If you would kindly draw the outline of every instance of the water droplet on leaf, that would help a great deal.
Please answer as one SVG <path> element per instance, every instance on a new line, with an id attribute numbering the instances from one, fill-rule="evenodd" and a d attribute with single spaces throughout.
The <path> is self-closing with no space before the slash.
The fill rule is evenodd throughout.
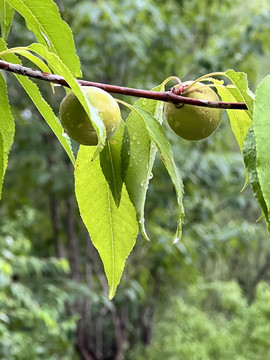
<path id="1" fill-rule="evenodd" d="M 69 138 L 68 134 L 65 132 L 63 132 L 62 135 L 64 138 Z"/>

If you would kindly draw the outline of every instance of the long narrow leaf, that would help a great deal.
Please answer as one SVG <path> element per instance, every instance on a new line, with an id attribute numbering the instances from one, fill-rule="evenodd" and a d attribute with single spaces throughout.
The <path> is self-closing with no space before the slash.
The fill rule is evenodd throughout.
<path id="1" fill-rule="evenodd" d="M 252 123 L 252 120 L 250 112 L 245 110 L 227 110 L 228 115 L 230 120 L 231 127 L 239 146 L 239 147 L 242 152 L 245 139 L 248 131 Z M 228 102 L 237 102 L 243 99 L 236 97 L 235 88 L 229 87 L 223 86 L 225 87 L 217 87 L 217 90 L 223 101 Z M 238 95 L 240 93 L 237 91 Z"/>
<path id="2" fill-rule="evenodd" d="M 245 73 L 241 72 L 235 72 L 234 70 L 230 69 L 228 70 L 227 70 L 225 74 L 229 78 L 236 88 L 239 94 L 239 96 L 235 96 L 239 102 L 245 102 L 248 108 L 248 113 L 251 119 L 252 118 L 253 104 L 253 95 L 249 88 L 248 87 L 248 83 L 247 76 Z"/>
<path id="3" fill-rule="evenodd" d="M 263 194 L 261 186 L 259 179 L 256 165 L 257 159 L 256 141 L 254 133 L 253 127 L 251 126 L 246 137 L 243 150 L 244 160 L 248 174 L 250 183 L 252 187 L 254 195 L 258 202 L 261 208 L 269 227 L 270 218 L 269 217 L 269 213 Z"/>
<path id="4" fill-rule="evenodd" d="M 179 215 L 177 223 L 177 228 L 174 240 L 174 243 L 180 239 L 182 232 L 182 226 L 184 215 L 184 210 L 182 201 L 183 199 L 183 185 L 180 173 L 175 164 L 173 157 L 173 155 L 169 141 L 161 125 L 150 113 L 139 107 L 133 106 L 136 112 L 139 113 L 145 124 L 149 134 L 152 140 L 156 145 L 159 152 L 162 160 L 175 187 L 176 194 L 179 210 Z"/>
<path id="5" fill-rule="evenodd" d="M 57 6 L 54 1 L 50 0 L 6 0 L 10 6 L 11 6 L 25 18 L 28 27 L 35 35 L 38 41 L 46 47 L 47 47 L 50 52 L 54 52 L 63 62 L 75 77 L 80 77 L 81 75 L 79 59 L 76 54 L 72 33 L 67 23 L 62 20 Z"/>
<path id="6" fill-rule="evenodd" d="M 2 134 L 1 129 L 0 132 L 0 200 L 1 198 L 2 192 L 3 181 L 4 179 L 5 169 L 4 162 L 5 164 L 4 155 L 4 146 Z"/>
<path id="7" fill-rule="evenodd" d="M 99 156 L 93 162 L 91 160 L 95 151 L 95 147 L 80 146 L 76 162 L 75 173 L 75 191 L 80 211 L 81 216 L 89 232 L 92 241 L 99 253 L 103 263 L 109 286 L 109 299 L 113 298 L 121 278 L 125 262 L 134 245 L 138 231 L 138 227 L 135 210 L 124 186 L 123 188 L 121 200 L 119 207 L 116 206 L 108 184 L 105 178 L 100 165 Z"/>
<path id="8" fill-rule="evenodd" d="M 268 211 L 268 215 L 270 210 L 270 163 L 269 159 L 270 147 L 269 137 L 270 131 L 270 76 L 267 76 L 258 86 L 255 94 L 254 113 L 253 125 L 256 142 L 256 148 L 257 152 L 256 165 L 258 176 L 259 182 L 261 186 L 262 194 L 266 204 Z"/>
<path id="9" fill-rule="evenodd" d="M 13 7 L 8 4 L 6 0 L 1 0 L 0 3 L 0 10 L 1 30 L 1 36 L 4 41 L 6 41 L 7 40 L 10 29 L 12 23 L 14 12 L 14 11 Z"/>
<path id="10" fill-rule="evenodd" d="M 156 147 L 147 130 L 146 124 L 139 113 L 132 111 L 131 112 L 126 120 L 126 125 L 128 133 L 125 138 L 127 146 L 124 148 L 122 153 L 124 162 L 128 165 L 124 172 L 125 172 L 125 183 L 131 200 L 135 207 L 140 227 L 141 232 L 146 239 L 149 240 L 145 227 L 144 214 L 146 195 L 156 153 Z M 140 98 L 135 104 L 137 106 L 147 111 L 161 122 L 162 118 L 163 103 L 159 101 Z M 163 91 L 164 85 L 162 84 L 151 90 L 153 91 Z"/>
<path id="11" fill-rule="evenodd" d="M 0 135 L 1 133 L 0 142 L 0 199 L 1 197 L 3 180 L 8 161 L 8 155 L 12 145 L 14 139 L 15 127 L 14 121 L 11 112 L 9 105 L 7 94 L 7 90 L 5 81 L 2 75 L 0 73 Z"/>

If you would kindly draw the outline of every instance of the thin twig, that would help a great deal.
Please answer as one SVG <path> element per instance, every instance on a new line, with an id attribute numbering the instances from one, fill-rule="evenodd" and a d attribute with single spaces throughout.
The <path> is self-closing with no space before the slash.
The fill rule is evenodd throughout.
<path id="1" fill-rule="evenodd" d="M 181 103 L 205 107 L 228 109 L 234 109 L 247 110 L 246 104 L 241 102 L 214 102 L 206 100 L 196 99 L 190 98 L 175 94 L 171 91 L 161 92 L 150 91 L 119 86 L 93 82 L 82 80 L 77 80 L 80 85 L 85 86 L 92 86 L 97 87 L 111 93 L 126 95 L 145 98 L 158 100 L 166 102 L 171 102 L 176 104 Z M 68 87 L 69 87 L 68 83 L 66 82 L 64 78 L 58 75 L 45 73 L 41 71 L 15 64 L 0 60 L 0 69 L 10 72 L 53 83 Z"/>

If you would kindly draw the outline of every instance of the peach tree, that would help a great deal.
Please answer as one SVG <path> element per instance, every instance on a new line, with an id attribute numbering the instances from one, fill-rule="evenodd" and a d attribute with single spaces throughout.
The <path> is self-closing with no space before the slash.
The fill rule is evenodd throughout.
<path id="1" fill-rule="evenodd" d="M 152 168 L 158 151 L 174 186 L 178 207 L 178 217 L 175 221 L 175 235 L 171 243 L 175 243 L 181 239 L 184 215 L 183 200 L 184 189 L 179 170 L 176 166 L 168 137 L 163 126 L 164 103 L 169 124 L 176 133 L 189 140 L 200 140 L 212 134 L 219 125 L 222 109 L 226 110 L 235 137 L 246 166 L 246 183 L 250 182 L 255 196 L 262 210 L 262 214 L 269 227 L 270 187 L 269 135 L 270 131 L 269 109 L 270 99 L 270 76 L 266 77 L 261 83 L 254 94 L 249 90 L 247 74 L 230 70 L 203 75 L 197 79 L 184 83 L 176 76 L 172 76 L 150 90 L 143 90 L 81 80 L 82 76 L 79 59 L 76 53 L 72 33 L 67 23 L 62 20 L 56 4 L 51 0 L 1 0 L 0 5 L 1 35 L 0 42 L 0 145 L 0 195 L 8 161 L 8 157 L 14 138 L 15 128 L 14 119 L 10 109 L 7 92 L 6 72 L 12 72 L 59 141 L 74 167 L 75 193 L 81 217 L 102 260 L 109 287 L 109 299 L 113 298 L 121 278 L 126 260 L 133 249 L 139 230 L 146 240 L 150 240 L 146 231 L 144 209 L 149 182 L 152 177 Z M 28 46 L 8 48 L 7 41 L 14 13 L 19 13 L 25 20 L 28 30 L 34 34 L 36 42 Z M 68 101 L 62 102 L 61 121 L 43 97 L 37 85 L 31 78 L 49 82 L 53 93 L 58 90 L 59 85 L 65 87 Z M 108 93 L 135 96 L 139 98 L 133 105 L 112 97 Z M 130 110 L 126 119 L 121 119 L 117 102 Z M 73 139 L 81 144 L 75 157 L 73 149 Z M 174 80 L 178 85 L 166 91 L 166 84 Z M 33 67 L 25 67 L 22 63 L 26 59 L 32 63 Z M 83 141 L 90 134 L 94 135 L 95 141 Z M 111 110 L 114 105 L 118 114 L 114 120 L 115 112 Z M 91 92 L 87 87 L 102 89 Z M 112 102 L 108 104 L 108 98 L 112 98 Z"/>

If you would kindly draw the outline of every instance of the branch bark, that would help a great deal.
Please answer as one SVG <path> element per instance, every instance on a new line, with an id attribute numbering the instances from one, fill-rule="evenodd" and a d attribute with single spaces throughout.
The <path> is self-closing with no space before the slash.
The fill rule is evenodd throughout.
<path id="1" fill-rule="evenodd" d="M 81 80 L 77 80 L 80 85 L 85 86 L 92 86 L 97 87 L 106 91 L 110 93 L 113 93 L 144 98 L 153 99 L 162 101 L 167 102 L 171 102 L 177 104 L 182 103 L 196 106 L 216 108 L 229 109 L 234 109 L 247 110 L 246 104 L 242 102 L 231 102 L 214 102 L 205 100 L 197 99 L 190 98 L 175 94 L 171 91 L 161 92 L 150 91 L 139 89 L 125 87 Z M 69 87 L 68 83 L 66 82 L 64 78 L 58 75 L 45 73 L 41 71 L 22 66 L 18 64 L 15 64 L 0 60 L 0 69 L 6 71 L 41 80 L 57 84 L 64 86 Z"/>

